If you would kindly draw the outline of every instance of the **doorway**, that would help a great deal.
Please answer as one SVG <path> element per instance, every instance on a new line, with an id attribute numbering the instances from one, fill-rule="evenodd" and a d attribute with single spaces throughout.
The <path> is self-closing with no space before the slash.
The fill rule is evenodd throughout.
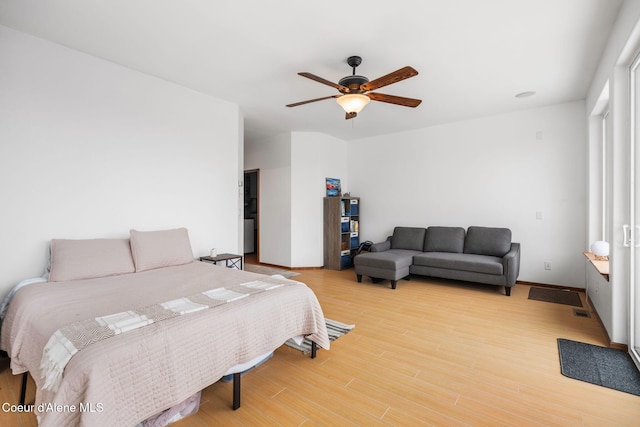
<path id="1" fill-rule="evenodd" d="M 244 250 L 245 256 L 249 254 L 255 257 L 258 264 L 259 262 L 259 192 L 259 170 L 249 170 L 244 172 Z"/>

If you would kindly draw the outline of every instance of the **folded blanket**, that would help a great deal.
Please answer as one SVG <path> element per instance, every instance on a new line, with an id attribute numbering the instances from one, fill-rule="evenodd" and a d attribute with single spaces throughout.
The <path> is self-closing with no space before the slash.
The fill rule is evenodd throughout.
<path id="1" fill-rule="evenodd" d="M 131 311 L 117 313 L 112 315 L 97 317 L 95 320 L 98 325 L 109 328 L 111 330 L 117 335 L 123 332 L 127 332 L 153 323 L 153 321 L 144 315 L 140 315 Z"/>
<path id="2" fill-rule="evenodd" d="M 52 335 L 43 352 L 42 362 L 40 367 L 41 373 L 45 379 L 44 388 L 51 389 L 55 391 L 58 387 L 58 380 L 62 375 L 64 368 L 73 355 L 77 353 L 78 349 L 74 345 L 59 329 Z"/>
<path id="3" fill-rule="evenodd" d="M 213 289 L 202 293 L 213 299 L 220 300 L 228 302 L 234 301 L 248 296 L 248 294 L 241 293 L 233 291 L 228 289 L 222 288 L 216 288 L 218 289 Z"/>
<path id="4" fill-rule="evenodd" d="M 252 289 L 270 290 L 283 286 L 283 284 L 279 283 L 271 283 L 263 281 L 255 281 L 247 283 L 241 285 Z"/>
<path id="5" fill-rule="evenodd" d="M 199 304 L 190 300 L 187 298 L 181 298 L 174 300 L 170 301 L 160 304 L 164 308 L 180 314 L 182 315 L 199 311 L 207 308 L 210 306 L 203 304 Z"/>
<path id="6" fill-rule="evenodd" d="M 233 302 L 246 297 L 253 293 L 263 292 L 289 284 L 299 283 L 282 278 L 274 277 L 263 280 L 244 283 L 238 286 L 239 290 L 246 289 L 246 293 L 239 292 L 222 287 L 209 290 L 187 297 L 175 299 L 159 304 L 152 305 L 129 311 L 84 320 L 72 323 L 58 330 L 51 336 L 44 349 L 41 361 L 41 376 L 44 380 L 43 389 L 57 391 L 65 368 L 72 356 L 90 344 L 164 320 L 178 316 L 190 314 L 222 304 Z"/>

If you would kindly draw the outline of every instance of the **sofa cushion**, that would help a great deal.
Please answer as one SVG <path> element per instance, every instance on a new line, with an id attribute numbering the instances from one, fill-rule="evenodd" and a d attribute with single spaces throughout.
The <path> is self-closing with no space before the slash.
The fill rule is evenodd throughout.
<path id="1" fill-rule="evenodd" d="M 361 253 L 354 258 L 354 263 L 358 266 L 365 266 L 374 267 L 392 270 L 397 270 L 409 267 L 412 263 L 414 255 L 422 253 L 421 251 L 415 251 L 400 249 L 392 249 L 384 252 L 377 252 Z"/>
<path id="2" fill-rule="evenodd" d="M 511 230 L 507 228 L 497 228 L 472 226 L 467 229 L 464 247 L 464 254 L 470 254 L 487 255 L 491 256 L 502 257 L 510 250 L 511 244 Z"/>
<path id="3" fill-rule="evenodd" d="M 441 252 L 425 252 L 414 256 L 413 260 L 413 264 L 417 266 L 422 266 L 449 269 L 499 275 L 503 275 L 503 266 L 501 257 L 472 254 L 453 253 Z"/>
<path id="4" fill-rule="evenodd" d="M 422 251 L 423 250 L 426 228 L 410 227 L 395 227 L 391 241 L 391 249 L 402 249 L 418 251 Z"/>
<path id="5" fill-rule="evenodd" d="M 433 226 L 427 228 L 424 247 L 424 252 L 442 252 L 463 253 L 465 238 L 465 232 L 464 228 L 458 227 L 451 227 Z"/>

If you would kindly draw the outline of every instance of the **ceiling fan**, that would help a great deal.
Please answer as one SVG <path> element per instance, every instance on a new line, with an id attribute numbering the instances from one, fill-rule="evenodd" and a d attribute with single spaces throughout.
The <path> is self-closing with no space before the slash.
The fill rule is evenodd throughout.
<path id="1" fill-rule="evenodd" d="M 336 98 L 338 104 L 342 106 L 346 113 L 346 119 L 353 119 L 371 100 L 415 108 L 423 101 L 417 99 L 409 98 L 372 92 L 371 91 L 418 75 L 417 71 L 411 67 L 407 66 L 369 82 L 367 77 L 356 75 L 356 67 L 361 64 L 362 58 L 358 56 L 352 56 L 347 59 L 347 64 L 352 67 L 353 71 L 352 75 L 341 78 L 337 84 L 307 72 L 300 72 L 299 75 L 332 87 L 338 90 L 340 94 L 295 103 L 286 105 L 289 107 L 294 107 L 305 104 L 332 98 Z"/>

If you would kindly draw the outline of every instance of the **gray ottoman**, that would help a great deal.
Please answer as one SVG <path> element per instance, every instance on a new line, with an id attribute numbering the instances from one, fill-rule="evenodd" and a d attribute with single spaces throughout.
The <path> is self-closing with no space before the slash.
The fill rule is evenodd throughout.
<path id="1" fill-rule="evenodd" d="M 358 282 L 361 282 L 363 275 L 378 279 L 385 279 L 390 280 L 392 289 L 396 289 L 396 281 L 409 276 L 409 268 L 412 264 L 413 256 L 423 252 L 419 251 L 402 249 L 391 249 L 383 252 L 375 252 L 361 253 L 354 258 L 354 266 Z"/>

